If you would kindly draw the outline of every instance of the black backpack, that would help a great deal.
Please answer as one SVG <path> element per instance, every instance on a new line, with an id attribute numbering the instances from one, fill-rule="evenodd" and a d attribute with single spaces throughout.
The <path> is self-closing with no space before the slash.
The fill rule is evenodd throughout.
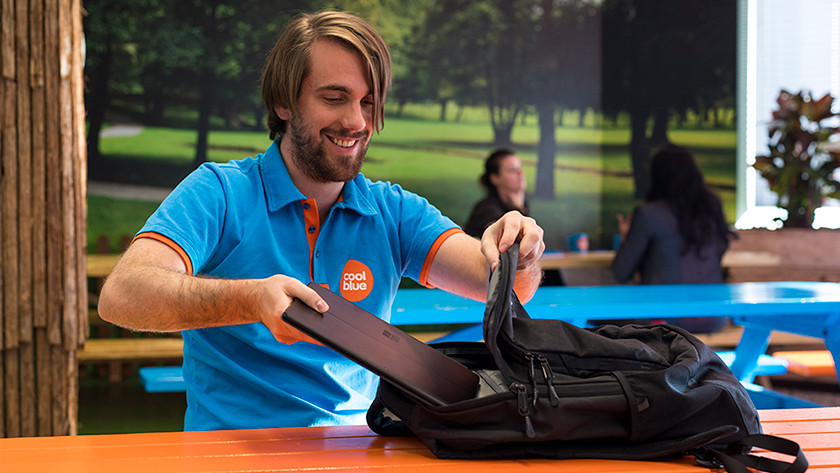
<path id="1" fill-rule="evenodd" d="M 805 472 L 808 464 L 798 445 L 786 439 L 762 434 L 757 412 L 745 389 L 724 363 L 709 347 L 684 329 L 669 325 L 606 325 L 586 330 L 559 320 L 531 320 L 512 290 L 519 247 L 514 246 L 503 255 L 491 278 L 483 326 L 485 342 L 453 342 L 434 344 L 435 348 L 473 370 L 482 379 L 476 398 L 442 406 L 431 406 L 383 379 L 368 413 L 368 426 L 380 435 L 417 435 L 439 458 L 556 458 L 647 459 L 673 455 L 693 454 L 704 465 L 746 472 L 744 465 L 770 472 Z M 753 445 L 797 457 L 791 464 L 748 454 Z"/>

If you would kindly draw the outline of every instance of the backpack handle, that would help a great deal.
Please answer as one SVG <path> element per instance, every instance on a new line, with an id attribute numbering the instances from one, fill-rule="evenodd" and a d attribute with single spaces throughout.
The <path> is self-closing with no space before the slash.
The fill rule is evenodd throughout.
<path id="1" fill-rule="evenodd" d="M 485 342 L 495 356 L 498 352 L 497 337 L 502 330 L 512 335 L 512 309 L 511 295 L 515 278 L 515 269 L 518 261 L 519 243 L 515 243 L 506 251 L 501 253 L 499 262 L 490 276 L 487 300 L 483 322 L 483 333 Z M 515 304 L 519 305 L 519 301 L 515 300 Z"/>

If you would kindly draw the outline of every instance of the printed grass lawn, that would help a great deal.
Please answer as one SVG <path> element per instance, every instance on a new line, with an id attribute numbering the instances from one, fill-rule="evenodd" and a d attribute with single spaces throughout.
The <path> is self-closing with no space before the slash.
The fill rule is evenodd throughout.
<path id="1" fill-rule="evenodd" d="M 474 112 L 475 117 L 457 123 L 421 118 L 388 118 L 380 136 L 374 136 L 363 171 L 371 179 L 389 180 L 423 196 L 460 224 L 464 224 L 473 204 L 483 195 L 477 181 L 482 169 L 483 159 L 492 148 L 492 129 Z M 566 235 L 583 231 L 588 232 L 595 246 L 607 246 L 616 230 L 615 213 L 628 213 L 636 202 L 632 196 L 631 166 L 626 143 L 630 140 L 627 129 L 606 129 L 563 127 L 557 129 L 558 152 L 555 162 L 555 200 L 545 201 L 531 200 L 532 213 L 545 228 L 547 245 L 561 250 Z M 178 165 L 187 170 L 194 155 L 195 131 L 149 127 L 136 136 L 101 139 L 101 150 L 110 166 L 129 166 L 138 162 Z M 733 130 L 676 130 L 668 132 L 672 141 L 692 148 L 709 182 L 716 185 L 730 221 L 734 221 L 735 149 L 736 136 Z M 94 241 L 99 234 L 107 234 L 112 242 L 118 242 L 121 234 L 134 234 L 157 204 L 90 196 L 89 201 L 89 248 L 95 248 Z M 266 132 L 213 131 L 209 136 L 209 156 L 212 161 L 222 162 L 258 154 L 270 144 Z M 536 147 L 538 132 L 535 118 L 514 128 L 514 146 L 522 157 L 530 192 L 534 191 L 536 172 Z M 181 175 L 168 175 L 166 182 L 177 182 Z M 157 178 L 144 170 L 146 176 L 150 182 Z"/>

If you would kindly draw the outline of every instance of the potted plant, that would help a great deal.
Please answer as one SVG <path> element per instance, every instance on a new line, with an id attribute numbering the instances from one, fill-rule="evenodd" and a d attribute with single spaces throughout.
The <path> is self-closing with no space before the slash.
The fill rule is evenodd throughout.
<path id="1" fill-rule="evenodd" d="M 769 155 L 757 156 L 753 165 L 768 182 L 771 190 L 779 196 L 778 206 L 788 211 L 788 217 L 783 223 L 784 227 L 811 228 L 815 211 L 828 198 L 840 198 L 840 184 L 832 175 L 840 165 L 840 147 L 829 140 L 840 131 L 837 126 L 825 125 L 824 122 L 838 115 L 831 110 L 835 98 L 829 94 L 815 101 L 807 91 L 795 94 L 782 90 L 777 100 L 779 108 L 773 112 L 773 119 L 769 126 Z"/>

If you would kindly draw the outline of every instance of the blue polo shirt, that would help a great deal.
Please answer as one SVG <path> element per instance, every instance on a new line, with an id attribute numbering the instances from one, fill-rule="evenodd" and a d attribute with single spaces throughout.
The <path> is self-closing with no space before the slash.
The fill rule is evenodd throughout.
<path id="1" fill-rule="evenodd" d="M 191 273 L 226 278 L 262 278 L 281 273 L 307 283 L 314 280 L 385 320 L 390 320 L 390 308 L 402 275 L 425 284 L 429 265 L 439 244 L 459 228 L 423 198 L 387 182 L 374 182 L 360 175 L 345 184 L 341 197 L 320 227 L 315 200 L 307 200 L 292 183 L 275 141 L 264 154 L 224 164 L 206 163 L 193 172 L 169 195 L 137 235 L 162 240 L 181 254 Z M 349 424 L 365 424 L 364 415 L 375 393 L 377 377 L 328 348 L 304 342 L 289 345 L 278 343 L 262 323 L 184 331 L 184 376 L 188 386 L 185 430 L 201 430 Z"/>

